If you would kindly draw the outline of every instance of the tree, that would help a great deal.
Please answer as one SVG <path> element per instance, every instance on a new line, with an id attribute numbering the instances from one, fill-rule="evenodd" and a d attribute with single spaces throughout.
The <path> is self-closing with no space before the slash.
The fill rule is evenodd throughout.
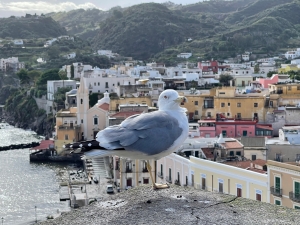
<path id="1" fill-rule="evenodd" d="M 29 79 L 35 83 L 33 84 L 35 84 L 37 80 L 41 75 L 42 73 L 41 72 L 36 70 L 31 70 L 33 71 L 28 71 L 28 77 L 31 78 Z"/>
<path id="2" fill-rule="evenodd" d="M 20 83 L 23 84 L 28 84 L 30 80 L 29 76 L 28 75 L 28 71 L 24 69 L 20 69 L 22 70 L 18 71 L 16 75 L 17 75 L 20 80 Z"/>
<path id="3" fill-rule="evenodd" d="M 277 72 L 275 71 L 270 71 L 267 73 L 267 77 L 272 77 L 273 74 L 277 74 Z"/>
<path id="4" fill-rule="evenodd" d="M 52 70 L 48 70 L 43 73 L 37 81 L 37 85 L 39 86 L 43 85 L 47 85 L 47 81 L 50 80 L 59 80 L 61 79 L 58 73 L 59 71 L 59 69 L 50 69 Z"/>
<path id="5" fill-rule="evenodd" d="M 254 68 L 254 73 L 259 73 L 260 70 L 259 65 L 260 64 L 256 64 Z"/>
<path id="6" fill-rule="evenodd" d="M 61 80 L 67 80 L 68 79 L 67 74 L 67 72 L 63 70 L 60 70 L 58 73 L 59 76 Z"/>
<path id="7" fill-rule="evenodd" d="M 59 52 L 60 54 L 59 48 L 57 46 L 53 46 L 49 48 L 47 52 L 49 59 L 55 59 L 59 57 Z"/>
<path id="8" fill-rule="evenodd" d="M 220 75 L 219 80 L 219 82 L 223 84 L 225 86 L 229 86 L 229 81 L 233 79 L 234 78 L 230 75 L 224 74 L 226 75 Z"/>
<path id="9" fill-rule="evenodd" d="M 61 89 L 60 87 L 54 95 L 54 101 L 56 104 L 57 105 L 57 109 L 55 110 L 60 110 L 60 109 L 64 108 L 66 97 L 66 92 L 68 92 L 72 89 L 69 87 L 62 87 Z"/>

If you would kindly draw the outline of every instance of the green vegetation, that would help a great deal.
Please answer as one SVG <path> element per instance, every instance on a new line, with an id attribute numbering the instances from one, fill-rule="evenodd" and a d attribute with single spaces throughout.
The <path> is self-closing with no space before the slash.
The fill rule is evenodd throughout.
<path id="1" fill-rule="evenodd" d="M 26 17 L 20 18 L 13 17 L 7 18 L 0 18 L 0 38 L 11 38 L 15 39 L 36 38 L 45 38 L 56 37 L 67 34 L 66 30 L 57 23 L 56 21 L 49 17 L 41 17 L 34 16 L 27 18 Z"/>

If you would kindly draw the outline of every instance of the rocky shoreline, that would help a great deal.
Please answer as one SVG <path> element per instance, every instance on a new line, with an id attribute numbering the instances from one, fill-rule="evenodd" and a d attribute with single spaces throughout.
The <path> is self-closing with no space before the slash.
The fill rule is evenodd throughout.
<path id="1" fill-rule="evenodd" d="M 158 190 L 154 190 L 148 185 L 142 186 L 112 195 L 106 195 L 102 198 L 88 206 L 84 207 L 65 213 L 55 219 L 37 223 L 41 225 L 77 225 L 87 224 L 91 225 L 106 224 L 244 224 L 299 224 L 300 216 L 299 211 L 283 207 L 228 195 L 199 190 L 189 187 L 182 187 L 173 185 L 168 189 Z"/>

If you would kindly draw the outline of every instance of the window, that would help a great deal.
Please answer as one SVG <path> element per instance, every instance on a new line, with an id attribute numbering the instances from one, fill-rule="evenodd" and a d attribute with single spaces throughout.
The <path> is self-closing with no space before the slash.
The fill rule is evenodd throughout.
<path id="1" fill-rule="evenodd" d="M 300 90 L 300 86 L 297 86 L 297 90 Z"/>
<path id="2" fill-rule="evenodd" d="M 198 110 L 196 110 L 195 113 L 195 115 L 198 115 Z"/>
<path id="3" fill-rule="evenodd" d="M 237 151 L 236 154 L 236 155 L 241 156 L 241 151 Z"/>
<path id="4" fill-rule="evenodd" d="M 230 151 L 229 154 L 230 156 L 234 156 L 234 151 Z"/>
<path id="5" fill-rule="evenodd" d="M 252 161 L 256 160 L 256 155 L 251 155 L 251 159 Z"/>
<path id="6" fill-rule="evenodd" d="M 201 186 L 202 190 L 204 190 L 206 189 L 206 178 L 204 177 L 202 177 L 202 188 Z"/>
<path id="7" fill-rule="evenodd" d="M 149 184 L 149 178 L 143 178 L 143 184 Z"/>
<path id="8" fill-rule="evenodd" d="M 228 131 L 224 130 L 222 132 L 223 137 L 226 137 L 227 136 L 227 132 Z"/>
<path id="9" fill-rule="evenodd" d="M 246 132 L 244 129 L 243 134 L 244 137 L 247 136 L 247 130 Z"/>
<path id="10" fill-rule="evenodd" d="M 262 191 L 260 190 L 256 190 L 256 199 L 257 201 L 261 201 Z"/>
<path id="11" fill-rule="evenodd" d="M 109 88 L 108 83 L 109 82 L 105 82 L 105 88 Z"/>
<path id="12" fill-rule="evenodd" d="M 126 172 L 132 172 L 132 163 L 130 162 L 126 162 Z"/>
<path id="13" fill-rule="evenodd" d="M 207 117 L 211 117 L 211 112 L 207 112 Z"/>
<path id="14" fill-rule="evenodd" d="M 288 89 L 289 91 L 293 89 L 292 88 L 291 86 L 288 86 Z"/>
<path id="15" fill-rule="evenodd" d="M 65 140 L 69 140 L 69 138 L 68 134 L 65 134 Z"/>
<path id="16" fill-rule="evenodd" d="M 279 177 L 275 177 L 275 188 L 274 192 L 276 193 L 280 193 L 281 185 L 281 178 Z"/>
<path id="17" fill-rule="evenodd" d="M 96 86 L 96 82 L 94 82 L 94 86 Z"/>
<path id="18" fill-rule="evenodd" d="M 218 179 L 219 187 L 219 192 L 222 193 L 223 193 L 223 181 L 224 183 L 223 179 Z"/>
<path id="19" fill-rule="evenodd" d="M 228 106 L 230 106 L 230 103 L 228 103 Z"/>
<path id="20" fill-rule="evenodd" d="M 254 119 L 258 119 L 258 113 L 254 113 L 254 117 L 253 115 Z"/>
<path id="21" fill-rule="evenodd" d="M 275 200 L 275 205 L 281 206 L 279 205 L 281 205 L 281 201 L 279 200 Z"/>
<path id="22" fill-rule="evenodd" d="M 100 82 L 98 82 L 98 86 L 100 86 Z"/>
<path id="23" fill-rule="evenodd" d="M 83 104 L 83 99 L 81 99 L 81 104 Z"/>
<path id="24" fill-rule="evenodd" d="M 254 103 L 254 107 L 258 107 L 258 103 Z"/>
<path id="25" fill-rule="evenodd" d="M 161 173 L 161 176 L 163 176 L 163 164 L 161 164 L 161 171 L 160 169 Z"/>
<path id="26" fill-rule="evenodd" d="M 83 124 L 83 119 L 81 119 L 81 124 Z"/>
<path id="27" fill-rule="evenodd" d="M 169 168 L 169 180 L 171 181 L 172 180 L 171 177 L 171 168 Z"/>
<path id="28" fill-rule="evenodd" d="M 225 103 L 221 103 L 221 107 L 225 107 Z"/>
<path id="29" fill-rule="evenodd" d="M 273 101 L 270 101 L 269 106 L 272 107 L 273 107 Z"/>
<path id="30" fill-rule="evenodd" d="M 117 85 L 120 86 L 120 82 L 118 82 Z"/>
<path id="31" fill-rule="evenodd" d="M 94 125 L 98 125 L 98 117 L 94 117 Z"/>
<path id="32" fill-rule="evenodd" d="M 294 181 L 294 195 L 295 199 L 300 199 L 300 183 L 296 181 Z"/>
<path id="33" fill-rule="evenodd" d="M 198 101 L 195 101 L 195 105 L 198 105 Z"/>
<path id="34" fill-rule="evenodd" d="M 241 188 L 237 188 L 237 197 L 242 197 L 242 189 Z"/>
<path id="35" fill-rule="evenodd" d="M 300 209 L 300 206 L 295 205 L 294 208 L 295 209 Z"/>
<path id="36" fill-rule="evenodd" d="M 237 113 L 237 118 L 240 119 L 241 119 L 241 113 Z"/>
<path id="37" fill-rule="evenodd" d="M 237 107 L 241 107 L 241 103 L 237 103 Z"/>
<path id="38" fill-rule="evenodd" d="M 230 116 L 230 113 L 227 113 L 227 116 Z"/>

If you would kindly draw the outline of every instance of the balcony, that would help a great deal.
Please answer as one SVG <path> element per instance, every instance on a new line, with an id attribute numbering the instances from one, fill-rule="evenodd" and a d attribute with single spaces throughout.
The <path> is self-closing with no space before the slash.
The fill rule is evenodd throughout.
<path id="1" fill-rule="evenodd" d="M 214 105 L 203 105 L 203 107 L 201 108 L 206 109 L 210 109 L 214 108 Z"/>
<path id="2" fill-rule="evenodd" d="M 157 172 L 157 176 L 163 179 L 163 173 L 161 172 Z"/>
<path id="3" fill-rule="evenodd" d="M 270 191 L 272 195 L 280 197 L 282 196 L 282 189 L 278 188 L 275 188 L 273 185 L 271 188 L 270 186 Z"/>
<path id="4" fill-rule="evenodd" d="M 289 192 L 289 198 L 294 202 L 296 202 L 300 203 L 300 193 Z"/>
<path id="5" fill-rule="evenodd" d="M 57 128 L 60 130 L 73 130 L 80 129 L 80 125 L 71 126 L 67 125 L 61 125 Z"/>
<path id="6" fill-rule="evenodd" d="M 172 183 L 172 178 L 168 176 L 166 176 L 166 180 L 168 183 Z"/>

